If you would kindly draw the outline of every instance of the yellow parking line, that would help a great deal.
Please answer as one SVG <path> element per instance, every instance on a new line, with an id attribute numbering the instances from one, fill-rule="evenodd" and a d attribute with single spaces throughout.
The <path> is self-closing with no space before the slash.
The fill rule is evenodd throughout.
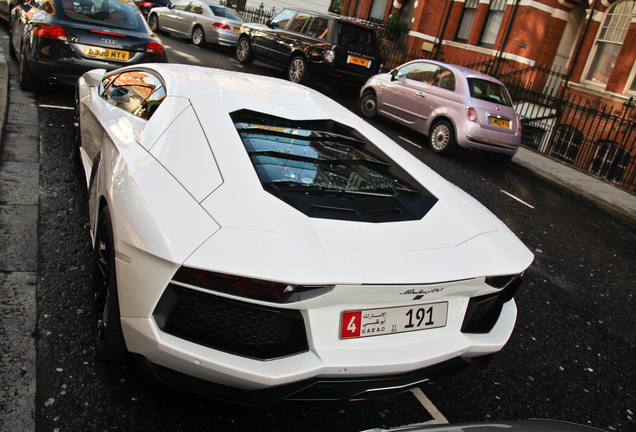
<path id="1" fill-rule="evenodd" d="M 444 416 L 433 404 L 422 391 L 420 388 L 415 388 L 410 391 L 415 395 L 418 400 L 429 413 L 434 419 L 421 424 L 448 424 L 448 420 Z"/>

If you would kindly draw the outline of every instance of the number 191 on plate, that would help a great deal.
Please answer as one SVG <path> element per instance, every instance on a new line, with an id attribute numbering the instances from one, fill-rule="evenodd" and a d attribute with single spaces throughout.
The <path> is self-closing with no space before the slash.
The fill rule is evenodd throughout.
<path id="1" fill-rule="evenodd" d="M 351 311 L 343 311 L 341 316 L 340 331 L 340 338 L 345 339 L 422 330 L 442 327 L 446 326 L 448 307 L 448 302 L 440 302 L 428 304 L 400 307 Z"/>

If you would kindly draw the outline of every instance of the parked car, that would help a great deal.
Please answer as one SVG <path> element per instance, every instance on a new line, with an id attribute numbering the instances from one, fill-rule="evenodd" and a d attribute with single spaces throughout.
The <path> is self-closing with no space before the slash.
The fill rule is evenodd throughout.
<path id="1" fill-rule="evenodd" d="M 510 95 L 502 82 L 485 74 L 464 67 L 428 60 L 415 60 L 398 67 L 387 73 L 379 74 L 369 79 L 360 91 L 359 108 L 364 117 L 371 118 L 380 115 L 396 121 L 428 136 L 430 148 L 437 153 L 444 154 L 452 152 L 457 146 L 486 151 L 491 158 L 498 162 L 508 162 L 518 150 L 521 139 L 521 124 L 515 112 Z"/>
<path id="2" fill-rule="evenodd" d="M 92 322 L 98 357 L 115 365 L 126 360 L 128 353 L 163 382 L 216 397 L 258 406 L 281 399 L 357 399 L 395 393 L 471 365 L 486 365 L 490 355 L 504 347 L 513 330 L 517 311 L 513 296 L 534 256 L 494 215 L 355 114 L 312 89 L 273 78 L 178 64 L 135 65 L 114 71 L 94 70 L 78 81 L 77 94 L 80 155 L 89 192 L 91 231 L 94 241 Z"/>
<path id="3" fill-rule="evenodd" d="M 376 33 L 370 28 L 351 22 L 336 15 L 313 12 L 299 9 L 290 8 L 282 11 L 265 24 L 244 24 L 241 28 L 236 50 L 237 59 L 244 64 L 249 64 L 255 59 L 266 61 L 286 69 L 289 80 L 296 83 L 308 83 L 311 78 L 328 79 L 341 78 L 362 84 L 370 77 L 379 72 L 383 60 L 379 42 Z"/>
<path id="4" fill-rule="evenodd" d="M 154 31 L 166 31 L 179 36 L 191 39 L 193 44 L 197 46 L 203 46 L 208 42 L 223 46 L 235 46 L 239 30 L 244 20 L 236 11 L 213 3 L 207 0 L 183 0 L 166 7 L 152 9 L 148 18 L 150 28 Z"/>
<path id="5" fill-rule="evenodd" d="M 149 13 L 152 8 L 159 7 L 166 7 L 170 6 L 171 2 L 170 0 L 133 0 L 146 19 L 148 17 Z"/>
<path id="6" fill-rule="evenodd" d="M 114 69 L 125 65 L 146 62 L 167 62 L 166 53 L 160 39 L 151 32 L 139 11 L 130 0 L 105 1 L 98 4 L 88 0 L 73 1 L 69 0 L 30 0 L 13 9 L 12 13 L 10 37 L 10 54 L 18 58 L 20 87 L 25 90 L 34 90 L 42 83 L 74 85 L 82 74 L 95 68 Z"/>

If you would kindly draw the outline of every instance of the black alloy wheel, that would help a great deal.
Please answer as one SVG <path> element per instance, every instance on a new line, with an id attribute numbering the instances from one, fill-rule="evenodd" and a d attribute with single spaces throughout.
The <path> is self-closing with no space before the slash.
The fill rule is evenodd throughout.
<path id="1" fill-rule="evenodd" d="M 104 362 L 116 365 L 124 363 L 127 359 L 128 353 L 122 331 L 120 317 L 116 275 L 114 242 L 111 218 L 108 207 L 106 205 L 100 212 L 95 235 L 95 245 L 93 255 L 93 264 L 92 285 L 94 298 L 92 304 L 92 324 L 97 356 Z"/>

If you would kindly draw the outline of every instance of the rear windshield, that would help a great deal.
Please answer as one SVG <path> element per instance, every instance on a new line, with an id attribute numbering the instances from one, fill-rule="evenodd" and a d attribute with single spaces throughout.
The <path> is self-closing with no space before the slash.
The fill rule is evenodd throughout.
<path id="1" fill-rule="evenodd" d="M 323 209 L 323 213 L 336 213 L 338 218 L 355 219 L 359 217 L 373 222 L 385 221 L 379 209 L 386 209 L 390 216 L 390 220 L 406 220 L 421 217 L 434 203 L 436 199 L 386 156 L 354 130 L 331 120 L 294 121 L 245 110 L 231 114 L 235 125 L 264 189 L 310 215 L 318 217 L 335 217 L 331 216 L 316 216 L 317 209 Z M 367 209 L 367 215 L 360 216 Z"/>
<path id="2" fill-rule="evenodd" d="M 379 43 L 376 34 L 370 29 L 350 23 L 342 22 L 339 27 L 338 37 L 336 44 L 352 51 L 360 52 L 379 55 L 380 51 Z"/>
<path id="3" fill-rule="evenodd" d="M 226 18 L 243 22 L 244 21 L 242 17 L 241 17 L 235 12 L 231 10 L 225 9 L 225 8 L 213 5 L 209 5 L 210 8 L 215 16 Z"/>
<path id="4" fill-rule="evenodd" d="M 63 14 L 70 20 L 84 23 L 101 27 L 110 27 L 115 29 L 141 31 L 146 32 L 146 30 L 143 19 L 132 1 L 126 0 L 57 0 L 56 6 L 60 8 Z"/>
<path id="5" fill-rule="evenodd" d="M 494 103 L 508 106 L 512 106 L 512 102 L 507 91 L 503 85 L 487 80 L 475 78 L 468 78 L 468 81 L 471 97 L 482 100 Z"/>

